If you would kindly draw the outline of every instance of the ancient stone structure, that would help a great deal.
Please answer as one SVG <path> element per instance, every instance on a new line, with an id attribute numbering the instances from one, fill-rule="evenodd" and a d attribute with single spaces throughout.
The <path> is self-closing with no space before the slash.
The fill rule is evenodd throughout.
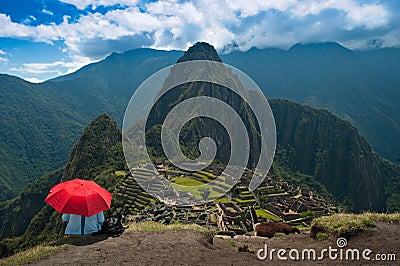
<path id="1" fill-rule="evenodd" d="M 149 165 L 141 165 L 140 168 L 133 169 L 133 176 L 129 175 L 117 185 L 116 192 L 117 200 L 122 201 L 124 213 L 130 220 L 139 221 L 154 221 L 168 224 L 176 221 L 184 223 L 196 223 L 214 230 L 234 232 L 236 234 L 242 234 L 253 230 L 248 206 L 255 206 L 256 210 L 261 221 L 278 220 L 294 225 L 302 224 L 308 225 L 314 217 L 331 214 L 337 210 L 320 197 L 312 193 L 309 189 L 291 185 L 274 174 L 269 174 L 258 189 L 252 192 L 248 190 L 248 184 L 253 172 L 247 168 L 242 178 L 223 198 L 197 206 L 176 207 L 175 204 L 181 200 L 187 200 L 195 196 L 188 192 L 178 192 L 164 184 Z M 177 169 L 165 162 L 159 162 L 156 166 L 159 173 L 169 180 L 178 180 L 182 178 L 196 180 L 196 182 L 207 183 L 216 178 L 217 174 L 222 172 L 219 166 L 208 167 L 207 171 L 185 172 Z M 157 190 L 160 196 L 154 199 L 137 184 L 137 178 Z M 218 192 L 225 188 L 226 183 L 220 183 L 212 189 Z M 166 192 L 174 202 L 162 202 L 162 197 Z M 229 181 L 225 177 L 225 182 Z"/>

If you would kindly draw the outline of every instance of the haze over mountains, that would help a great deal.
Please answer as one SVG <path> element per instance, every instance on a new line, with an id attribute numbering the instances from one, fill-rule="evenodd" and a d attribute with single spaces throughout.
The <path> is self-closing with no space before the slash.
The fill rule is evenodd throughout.
<path id="1" fill-rule="evenodd" d="M 134 91 L 149 75 L 162 68 L 176 62 L 183 52 L 177 51 L 159 51 L 148 49 L 138 49 L 119 54 L 114 53 L 102 61 L 87 66 L 72 74 L 54 79 L 41 84 L 32 84 L 15 77 L 0 74 L 0 89 L 2 96 L 0 103 L 2 124 L 0 134 L 1 159 L 0 172 L 0 199 L 8 199 L 15 195 L 27 184 L 39 176 L 64 164 L 71 149 L 83 128 L 88 122 L 101 113 L 108 113 L 120 123 L 128 101 Z M 287 51 L 272 49 L 259 50 L 253 49 L 245 53 L 235 52 L 221 57 L 224 62 L 237 67 L 252 77 L 265 93 L 267 97 L 286 98 L 320 108 L 324 108 L 348 120 L 358 128 L 360 132 L 380 155 L 395 161 L 399 158 L 400 137 L 400 93 L 398 89 L 400 78 L 397 73 L 400 68 L 400 49 L 383 49 L 359 52 L 349 50 L 335 43 L 322 44 L 296 45 Z"/>
<path id="2" fill-rule="evenodd" d="M 326 109 L 349 121 L 358 128 L 361 133 L 381 156 L 385 157 L 395 162 L 400 160 L 400 74 L 400 49 L 382 49 L 366 51 L 352 51 L 345 48 L 336 43 L 320 43 L 322 44 L 295 45 L 287 51 L 272 49 L 261 50 L 252 49 L 246 53 L 233 53 L 223 57 L 224 62 L 242 69 L 256 81 L 267 97 L 276 98 L 286 98 L 318 108 Z"/>

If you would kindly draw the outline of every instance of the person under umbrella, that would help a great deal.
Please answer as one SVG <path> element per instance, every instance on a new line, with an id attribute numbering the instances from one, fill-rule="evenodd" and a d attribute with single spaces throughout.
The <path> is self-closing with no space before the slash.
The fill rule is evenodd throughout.
<path id="1" fill-rule="evenodd" d="M 88 217 L 74 214 L 64 214 L 62 215 L 62 219 L 66 222 L 68 222 L 67 226 L 65 230 L 65 234 L 74 235 L 83 235 L 95 233 L 101 230 L 101 226 L 104 221 L 104 216 L 103 212 L 100 212 Z"/>
<path id="2" fill-rule="evenodd" d="M 101 230 L 101 225 L 104 221 L 104 216 L 103 211 L 110 208 L 112 196 L 109 192 L 92 181 L 79 179 L 74 179 L 74 180 L 63 182 L 51 188 L 50 192 L 45 200 L 48 204 L 55 208 L 58 212 L 63 214 L 62 219 L 68 223 L 65 234 L 78 234 L 82 235 L 94 233 Z"/>

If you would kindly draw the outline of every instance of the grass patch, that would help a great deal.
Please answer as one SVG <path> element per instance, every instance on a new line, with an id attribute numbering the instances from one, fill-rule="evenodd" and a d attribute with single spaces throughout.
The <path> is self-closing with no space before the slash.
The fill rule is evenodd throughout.
<path id="1" fill-rule="evenodd" d="M 224 197 L 220 197 L 222 198 L 219 198 L 213 201 L 215 203 L 220 203 L 220 202 L 224 203 L 231 202 L 228 198 Z"/>
<path id="2" fill-rule="evenodd" d="M 289 194 L 286 192 L 283 193 L 278 193 L 266 194 L 264 195 L 270 197 L 283 196 Z"/>
<path id="3" fill-rule="evenodd" d="M 242 203 L 255 203 L 255 199 L 254 198 L 245 200 L 243 200 L 239 198 L 234 198 L 234 202 L 235 201 Z"/>
<path id="4" fill-rule="evenodd" d="M 156 199 L 152 197 L 148 198 L 151 204 L 152 202 L 152 204 L 156 203 Z"/>
<path id="5" fill-rule="evenodd" d="M 253 196 L 253 194 L 249 191 L 243 191 L 239 193 L 241 194 L 239 195 L 246 196 Z"/>
<path id="6" fill-rule="evenodd" d="M 302 224 L 298 224 L 300 225 L 295 225 L 292 227 L 298 228 L 300 231 L 305 230 L 309 230 L 310 228 L 310 226 L 306 226 Z"/>
<path id="7" fill-rule="evenodd" d="M 378 221 L 393 223 L 400 223 L 400 213 L 388 214 L 383 214 L 366 212 L 362 214 L 336 214 L 329 216 L 325 216 L 317 218 L 313 220 L 312 229 L 311 229 L 313 237 L 318 238 L 318 235 L 322 233 L 337 237 L 343 236 L 344 237 L 349 237 L 354 235 L 358 232 L 362 231 L 369 227 L 374 227 Z"/>
<path id="8" fill-rule="evenodd" d="M 299 198 L 303 195 L 300 193 L 299 193 L 295 196 L 293 197 L 295 198 Z"/>
<path id="9" fill-rule="evenodd" d="M 200 170 L 198 171 L 197 172 L 203 175 L 205 175 L 214 179 L 215 178 L 217 177 L 212 173 L 202 170 Z"/>
<path id="10" fill-rule="evenodd" d="M 120 176 L 124 177 L 126 174 L 126 172 L 124 171 L 117 171 L 114 173 L 116 176 Z"/>
<path id="11" fill-rule="evenodd" d="M 316 215 L 317 214 L 311 211 L 305 211 L 307 212 L 302 212 L 300 213 L 300 217 L 304 218 L 305 217 L 315 217 Z"/>
<path id="12" fill-rule="evenodd" d="M 128 228 L 127 228 L 126 232 L 145 231 L 154 231 L 175 230 L 194 230 L 204 232 L 209 232 L 207 229 L 199 225 L 195 224 L 187 224 L 177 223 L 166 225 L 160 223 L 149 221 L 145 221 L 147 222 L 134 223 L 130 223 Z"/>
<path id="13" fill-rule="evenodd" d="M 268 219 L 272 219 L 276 221 L 282 220 L 280 218 L 274 215 L 269 213 L 262 209 L 258 208 L 255 209 L 257 216 L 261 216 Z"/>
<path id="14" fill-rule="evenodd" d="M 316 238 L 319 240 L 321 240 L 321 241 L 325 240 L 329 238 L 329 234 L 325 233 L 318 233 Z"/>
<path id="15" fill-rule="evenodd" d="M 200 186 L 205 184 L 195 179 L 184 177 L 175 177 L 172 179 L 175 183 L 172 183 L 172 187 L 179 190 L 188 192 L 192 194 L 195 197 L 201 200 L 203 200 L 203 198 L 201 192 L 202 187 Z M 217 198 L 222 196 L 221 193 L 211 189 L 209 194 L 207 198 L 212 199 Z M 179 184 L 182 187 L 178 187 Z"/>
<path id="16" fill-rule="evenodd" d="M 209 179 L 210 180 L 207 175 L 204 175 L 197 172 L 193 173 L 192 174 L 192 175 L 202 179 L 205 180 L 207 180 L 207 182 L 210 182 L 208 181 Z"/>
<path id="17" fill-rule="evenodd" d="M 225 241 L 233 247 L 239 247 L 237 243 L 233 240 L 229 238 L 223 238 Z"/>
<path id="18" fill-rule="evenodd" d="M 35 261 L 46 258 L 53 252 L 61 249 L 67 246 L 68 245 L 63 245 L 59 246 L 37 246 L 33 248 L 16 254 L 11 256 L 4 259 L 0 259 L 0 265 L 19 265 L 28 264 Z"/>
<path id="19" fill-rule="evenodd" d="M 170 180 L 176 184 L 184 186 L 199 186 L 205 184 L 195 179 L 187 177 L 174 177 Z"/>

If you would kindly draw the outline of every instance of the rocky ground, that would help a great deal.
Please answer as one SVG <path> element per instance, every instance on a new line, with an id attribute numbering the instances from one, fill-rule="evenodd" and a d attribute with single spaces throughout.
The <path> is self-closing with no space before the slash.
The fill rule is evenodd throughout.
<path id="1" fill-rule="evenodd" d="M 256 237 L 241 236 L 233 239 L 224 239 L 207 233 L 191 230 L 167 230 L 163 231 L 127 232 L 116 238 L 106 238 L 101 236 L 93 237 L 86 237 L 79 245 L 70 245 L 65 248 L 53 253 L 47 258 L 33 263 L 33 265 L 266 265 L 270 263 L 268 258 L 261 260 L 257 258 L 257 251 L 267 245 L 269 253 L 272 249 L 284 249 L 288 251 L 283 256 L 289 257 L 289 250 L 296 249 L 300 251 L 305 248 L 317 250 L 317 257 L 323 248 L 331 247 L 337 249 L 340 257 L 340 250 L 337 246 L 335 238 L 319 241 L 311 238 L 308 231 L 293 235 L 275 237 L 271 239 Z M 349 240 L 346 247 L 342 248 L 344 257 L 347 249 L 359 249 L 360 253 L 367 248 L 373 250 L 369 256 L 373 260 L 376 253 L 395 254 L 397 261 L 378 262 L 374 260 L 367 261 L 362 259 L 351 262 L 357 265 L 362 264 L 399 265 L 400 257 L 400 224 L 379 223 L 377 227 L 367 229 L 367 231 L 360 233 Z M 328 259 L 328 252 L 323 261 L 292 261 L 288 257 L 288 261 L 281 261 L 277 259 L 277 250 L 273 254 L 275 264 L 287 265 L 322 264 L 348 264 L 348 261 L 340 261 L 339 257 L 334 261 Z M 295 257 L 295 251 L 291 254 Z"/>

